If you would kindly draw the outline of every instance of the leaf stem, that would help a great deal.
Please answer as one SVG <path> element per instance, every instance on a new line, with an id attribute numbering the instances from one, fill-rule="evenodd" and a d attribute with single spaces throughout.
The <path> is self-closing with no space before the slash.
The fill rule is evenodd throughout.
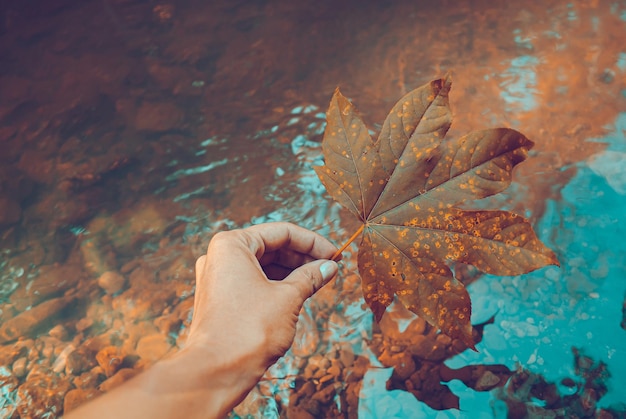
<path id="1" fill-rule="evenodd" d="M 363 232 L 365 225 L 366 224 L 362 224 L 360 228 L 352 235 L 346 243 L 344 243 L 342 247 L 336 251 L 334 255 L 331 258 L 331 260 L 336 261 L 337 259 L 346 248 L 356 239 L 359 234 Z"/>

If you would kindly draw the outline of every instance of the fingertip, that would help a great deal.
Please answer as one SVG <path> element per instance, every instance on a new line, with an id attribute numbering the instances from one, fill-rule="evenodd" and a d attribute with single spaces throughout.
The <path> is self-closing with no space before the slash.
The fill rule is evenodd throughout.
<path id="1" fill-rule="evenodd" d="M 300 291 L 303 302 L 314 294 L 333 278 L 338 273 L 338 266 L 336 262 L 328 260 L 318 260 L 304 265 L 296 269 L 282 281 L 295 285 Z"/>
<path id="2" fill-rule="evenodd" d="M 334 260 L 329 260 L 322 263 L 319 268 L 323 281 L 323 285 L 329 281 L 337 274 L 338 270 L 338 265 Z"/>
<path id="3" fill-rule="evenodd" d="M 206 260 L 206 255 L 203 255 L 197 259 L 195 264 L 196 276 L 200 275 L 203 272 Z"/>

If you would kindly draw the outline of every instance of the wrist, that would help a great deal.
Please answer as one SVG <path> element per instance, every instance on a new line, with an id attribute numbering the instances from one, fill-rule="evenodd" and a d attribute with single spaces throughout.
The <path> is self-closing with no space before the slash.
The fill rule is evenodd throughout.
<path id="1" fill-rule="evenodd" d="M 175 390 L 186 394 L 193 395 L 193 403 L 198 410 L 189 409 L 189 411 L 204 412 L 203 417 L 223 417 L 246 397 L 249 392 L 257 383 L 266 370 L 260 366 L 254 366 L 259 361 L 250 356 L 236 356 L 217 350 L 193 345 L 189 345 L 168 359 L 160 362 L 154 366 L 162 370 L 162 374 L 156 373 L 170 381 Z"/>

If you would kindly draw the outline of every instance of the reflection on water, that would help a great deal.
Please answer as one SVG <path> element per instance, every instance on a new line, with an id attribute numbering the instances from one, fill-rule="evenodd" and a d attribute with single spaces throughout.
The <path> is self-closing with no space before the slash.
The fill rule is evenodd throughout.
<path id="1" fill-rule="evenodd" d="M 268 221 L 288 220 L 318 231 L 339 244 L 357 228 L 328 197 L 311 167 L 321 163 L 320 142 L 325 125 L 324 111 L 336 85 L 359 105 L 368 126 L 378 129 L 388 109 L 403 93 L 451 70 L 454 78 L 451 99 L 455 120 L 450 136 L 495 126 L 514 126 L 536 142 L 532 157 L 516 171 L 512 187 L 484 205 L 513 210 L 529 217 L 541 238 L 559 253 L 562 269 L 550 267 L 522 277 L 496 278 L 456 269 L 468 283 L 474 306 L 473 324 L 485 323 L 478 354 L 465 352 L 418 320 L 396 309 L 378 326 L 363 305 L 353 248 L 346 251 L 341 276 L 305 305 L 293 349 L 276 364 L 234 415 L 305 417 L 460 417 L 501 417 L 516 414 L 591 416 L 599 409 L 623 414 L 624 361 L 624 266 L 623 227 L 625 152 L 626 53 L 622 40 L 626 24 L 626 4 L 620 1 L 523 2 L 494 5 L 487 1 L 366 3 L 350 1 L 207 2 L 196 0 L 157 4 L 140 0 L 0 2 L 0 417 L 56 416 L 107 390 L 184 343 L 193 301 L 193 264 L 215 232 Z M 113 367 L 107 362 L 115 356 L 125 361 Z"/>
<path id="2" fill-rule="evenodd" d="M 517 111 L 528 112 L 536 108 L 537 104 L 536 96 L 538 91 L 536 90 L 537 78 L 535 68 L 539 61 L 536 57 L 525 55 L 512 59 L 509 67 L 503 74 L 505 81 L 500 84 L 502 91 L 501 96 L 508 105 L 505 109 L 509 112 L 513 112 Z"/>

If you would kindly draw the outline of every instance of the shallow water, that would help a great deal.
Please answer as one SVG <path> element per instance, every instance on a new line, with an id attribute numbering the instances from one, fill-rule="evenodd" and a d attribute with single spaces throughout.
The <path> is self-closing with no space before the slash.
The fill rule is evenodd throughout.
<path id="1" fill-rule="evenodd" d="M 473 303 L 473 324 L 487 323 L 477 352 L 460 352 L 417 320 L 396 310 L 379 326 L 364 306 L 356 266 L 356 246 L 344 254 L 342 274 L 304 307 L 295 345 L 233 414 L 237 416 L 334 417 L 516 417 L 520 414 L 590 416 L 601 410 L 624 416 L 626 378 L 624 209 L 626 205 L 626 48 L 626 5 L 623 1 L 539 2 L 393 2 L 386 4 L 355 2 L 205 2 L 189 0 L 173 3 L 118 0 L 31 2 L 0 4 L 0 322 L 4 323 L 51 300 L 58 304 L 42 318 L 10 335 L 1 325 L 0 416 L 57 415 L 110 386 L 119 372 L 103 370 L 95 356 L 111 346 L 126 359 L 122 369 L 140 369 L 183 344 L 192 303 L 194 262 L 216 231 L 283 219 L 321 232 L 339 245 L 358 225 L 329 198 L 311 167 L 322 163 L 320 143 L 325 125 L 324 113 L 336 85 L 357 105 L 370 129 L 376 133 L 392 103 L 409 90 L 451 71 L 454 82 L 450 98 L 455 119 L 449 137 L 473 130 L 505 125 L 520 130 L 536 143 L 529 159 L 514 171 L 514 184 L 502 194 L 468 206 L 514 210 L 530 219 L 541 239 L 557 253 L 562 267 L 548 267 L 520 277 L 477 276 L 468 287 Z M 403 371 L 423 386 L 412 395 L 401 380 L 386 382 L 408 352 L 413 353 L 413 371 Z M 37 395 L 40 383 L 59 389 L 55 394 Z M 424 339 L 444 353 L 421 353 Z M 104 272 L 114 272 L 121 284 L 101 279 Z M 499 375 L 493 365 L 505 366 L 509 375 Z M 437 379 L 424 380 L 425 371 Z"/>

